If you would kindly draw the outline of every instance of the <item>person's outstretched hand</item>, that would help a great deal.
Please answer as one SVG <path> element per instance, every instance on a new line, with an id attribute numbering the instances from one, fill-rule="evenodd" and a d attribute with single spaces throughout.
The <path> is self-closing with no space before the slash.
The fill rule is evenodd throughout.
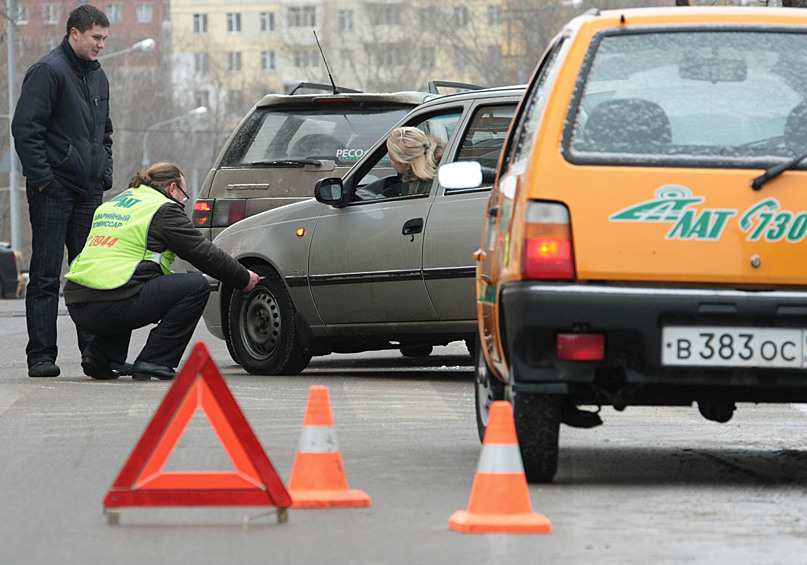
<path id="1" fill-rule="evenodd" d="M 250 280 L 247 286 L 243 288 L 243 292 L 248 292 L 252 290 L 258 284 L 259 280 L 259 276 L 255 272 L 249 271 L 250 275 Z"/>

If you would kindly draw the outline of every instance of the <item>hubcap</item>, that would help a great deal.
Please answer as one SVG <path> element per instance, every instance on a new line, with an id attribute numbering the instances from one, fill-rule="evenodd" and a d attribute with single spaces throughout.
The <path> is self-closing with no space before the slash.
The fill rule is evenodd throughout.
<path id="1" fill-rule="evenodd" d="M 282 323 L 278 306 L 272 294 L 262 289 L 250 297 L 246 305 L 241 325 L 242 334 L 245 338 L 243 342 L 254 358 L 266 358 L 272 355 L 276 348 L 281 335 Z"/>

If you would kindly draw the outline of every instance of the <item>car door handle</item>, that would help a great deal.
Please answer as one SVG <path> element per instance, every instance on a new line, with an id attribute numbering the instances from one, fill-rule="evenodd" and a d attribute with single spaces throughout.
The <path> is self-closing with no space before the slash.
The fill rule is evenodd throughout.
<path id="1" fill-rule="evenodd" d="M 416 218 L 406 221 L 404 224 L 402 230 L 402 235 L 410 235 L 422 232 L 423 228 L 424 222 L 422 218 Z"/>

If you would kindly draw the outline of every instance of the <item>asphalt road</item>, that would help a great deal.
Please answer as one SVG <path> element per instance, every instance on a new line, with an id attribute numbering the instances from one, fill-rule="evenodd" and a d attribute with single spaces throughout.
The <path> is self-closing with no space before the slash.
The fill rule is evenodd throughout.
<path id="1" fill-rule="evenodd" d="M 520 563 L 609 564 L 807 564 L 807 412 L 802 405 L 766 406 L 743 405 L 727 425 L 703 421 L 695 408 L 629 408 L 623 412 L 603 409 L 604 426 L 591 430 L 562 429 L 559 472 L 555 484 L 529 487 L 533 510 L 546 516 L 553 524 L 552 534 L 461 534 L 448 529 L 448 519 L 455 511 L 466 509 L 481 449 L 475 430 L 471 364 L 460 343 L 439 350 L 426 362 L 414 362 L 392 352 L 318 358 L 300 377 L 258 377 L 248 375 L 230 360 L 224 345 L 199 326 L 195 341 L 203 341 L 280 477 L 289 480 L 310 385 L 328 386 L 338 442 L 350 487 L 364 491 L 373 499 L 370 508 L 290 510 L 286 524 L 259 508 L 122 508 L 119 525 L 108 525 L 101 503 L 171 385 L 165 382 L 95 381 L 83 376 L 68 316 L 59 318 L 62 376 L 53 380 L 27 378 L 24 355 L 26 336 L 22 301 L 1 300 L 0 337 L 4 354 L 0 359 L 0 564 L 275 564 L 508 564 Z M 197 414 L 171 456 L 167 470 L 224 470 L 229 462 L 205 418 Z M 142 344 L 146 334 L 141 330 L 132 345 Z"/>

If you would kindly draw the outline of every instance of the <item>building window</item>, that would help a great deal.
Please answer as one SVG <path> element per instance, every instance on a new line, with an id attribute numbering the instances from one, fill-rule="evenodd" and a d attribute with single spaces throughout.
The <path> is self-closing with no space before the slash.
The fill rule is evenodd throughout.
<path id="1" fill-rule="evenodd" d="M 354 29 L 354 14 L 353 10 L 339 10 L 339 30 L 343 32 L 352 32 Z"/>
<path id="2" fill-rule="evenodd" d="M 460 7 L 454 7 L 453 14 L 454 26 L 458 28 L 463 28 L 467 27 L 468 23 L 468 12 L 467 7 L 462 6 Z"/>
<path id="3" fill-rule="evenodd" d="M 468 60 L 466 52 L 464 48 L 456 47 L 454 49 L 454 67 L 457 69 L 462 69 L 466 67 L 468 63 Z"/>
<path id="4" fill-rule="evenodd" d="M 343 49 L 340 51 L 341 69 L 348 70 L 353 68 L 351 52 L 349 49 Z"/>
<path id="5" fill-rule="evenodd" d="M 197 108 L 198 107 L 202 106 L 206 107 L 210 107 L 209 100 L 209 92 L 206 90 L 199 90 L 194 93 L 195 104 Z"/>
<path id="6" fill-rule="evenodd" d="M 153 7 L 152 3 L 137 3 L 136 9 L 137 19 L 138 23 L 151 23 L 153 19 Z"/>
<path id="7" fill-rule="evenodd" d="M 60 12 L 60 5 L 53 3 L 46 3 L 43 7 L 44 13 L 43 11 L 44 23 L 47 24 L 59 24 Z"/>
<path id="8" fill-rule="evenodd" d="M 422 30 L 434 30 L 438 28 L 438 23 L 442 21 L 441 13 L 439 8 L 432 6 L 432 7 L 417 9 L 418 24 Z"/>
<path id="9" fill-rule="evenodd" d="M 311 67 L 315 67 L 319 66 L 319 57 L 318 53 L 312 50 L 301 50 L 293 52 L 293 62 L 294 66 L 300 68 Z"/>
<path id="10" fill-rule="evenodd" d="M 401 10 L 399 6 L 383 5 L 376 5 L 374 10 L 375 14 L 375 18 L 374 25 L 379 25 L 396 26 L 401 25 Z"/>
<path id="11" fill-rule="evenodd" d="M 237 34 L 241 33 L 241 13 L 226 13 L 227 25 L 227 33 L 233 34 Z"/>
<path id="12" fill-rule="evenodd" d="M 261 51 L 260 56 L 260 70 L 263 72 L 267 72 L 274 71 L 276 67 L 275 64 L 275 51 Z"/>
<path id="13" fill-rule="evenodd" d="M 316 27 L 316 6 L 311 6 L 302 5 L 300 6 L 287 6 L 287 25 L 290 27 Z"/>
<path id="14" fill-rule="evenodd" d="M 28 25 L 28 4 L 17 4 L 17 16 L 15 21 L 16 25 Z"/>
<path id="15" fill-rule="evenodd" d="M 119 3 L 110 3 L 105 5 L 105 12 L 110 23 L 121 23 L 122 5 Z"/>
<path id="16" fill-rule="evenodd" d="M 502 62 L 502 49 L 500 45 L 489 45 L 487 55 L 488 64 L 490 68 L 498 69 L 501 68 Z"/>
<path id="17" fill-rule="evenodd" d="M 199 73 L 207 74 L 209 71 L 209 54 L 206 52 L 198 52 L 194 54 L 194 70 Z"/>
<path id="18" fill-rule="evenodd" d="M 377 53 L 377 64 L 380 66 L 396 66 L 405 64 L 407 59 L 405 49 L 400 47 L 381 47 Z"/>
<path id="19" fill-rule="evenodd" d="M 501 27 L 501 6 L 497 5 L 490 5 L 487 7 L 488 13 L 488 27 Z"/>
<path id="20" fill-rule="evenodd" d="M 434 48 L 430 47 L 421 48 L 420 53 L 420 67 L 423 69 L 433 69 L 435 66 L 435 52 Z"/>
<path id="21" fill-rule="evenodd" d="M 260 33 L 269 33 L 275 31 L 275 12 L 260 12 Z"/>
<path id="22" fill-rule="evenodd" d="M 207 14 L 193 14 L 193 24 L 194 34 L 201 35 L 206 35 L 208 32 L 208 27 Z"/>
<path id="23" fill-rule="evenodd" d="M 241 52 L 227 52 L 227 69 L 229 73 L 240 73 L 242 69 L 241 64 Z"/>

